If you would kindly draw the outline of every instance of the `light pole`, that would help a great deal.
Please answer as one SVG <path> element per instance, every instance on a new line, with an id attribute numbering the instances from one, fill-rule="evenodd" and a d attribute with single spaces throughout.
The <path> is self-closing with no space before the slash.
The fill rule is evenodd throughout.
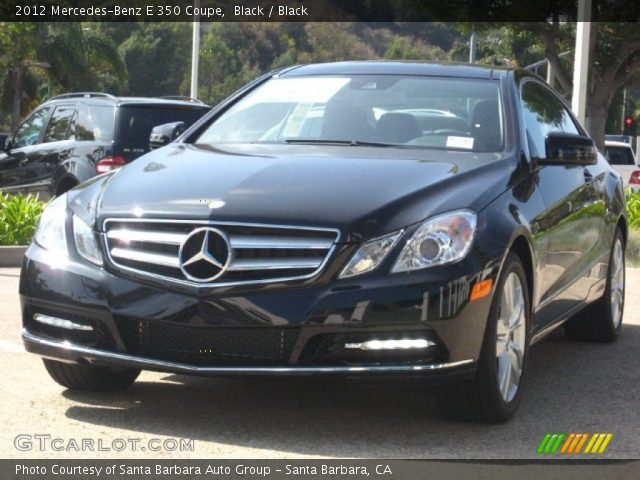
<path id="1" fill-rule="evenodd" d="M 476 62 L 477 52 L 477 40 L 476 33 L 472 31 L 470 38 L 470 48 L 469 59 L 469 63 L 474 63 Z"/>
<path id="2" fill-rule="evenodd" d="M 576 39 L 574 63 L 572 105 L 572 109 L 580 123 L 588 127 L 585 123 L 586 117 L 586 102 L 588 83 L 589 54 L 591 23 L 591 0 L 579 0 L 576 34 Z"/>
<path id="3" fill-rule="evenodd" d="M 191 74 L 190 97 L 194 99 L 198 99 L 198 78 L 199 56 L 200 34 L 200 23 L 197 15 L 194 15 L 192 39 L 192 57 Z M 195 0 L 194 11 L 199 11 L 199 0 Z"/>

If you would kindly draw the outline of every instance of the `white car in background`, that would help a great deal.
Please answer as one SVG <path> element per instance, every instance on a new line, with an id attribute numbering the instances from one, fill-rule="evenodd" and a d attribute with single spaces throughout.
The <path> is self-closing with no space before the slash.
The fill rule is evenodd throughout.
<path id="1" fill-rule="evenodd" d="M 610 165 L 622 176 L 625 190 L 628 186 L 634 190 L 640 190 L 640 170 L 637 165 L 635 155 L 630 144 L 623 142 L 606 140 L 605 143 L 605 156 Z"/>

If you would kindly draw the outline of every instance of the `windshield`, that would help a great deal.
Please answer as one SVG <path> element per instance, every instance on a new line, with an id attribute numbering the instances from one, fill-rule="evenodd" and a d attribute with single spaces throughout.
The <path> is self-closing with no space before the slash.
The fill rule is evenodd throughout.
<path id="1" fill-rule="evenodd" d="M 608 162 L 612 165 L 635 165 L 635 161 L 632 149 L 629 147 L 605 146 L 605 155 Z"/>
<path id="2" fill-rule="evenodd" d="M 273 79 L 260 86 L 237 102 L 204 131 L 196 143 L 202 144 L 241 143 L 321 143 L 375 144 L 416 148 L 435 148 L 490 152 L 503 150 L 503 120 L 499 89 L 497 81 L 449 78 L 391 75 L 352 75 L 348 76 L 324 76 L 290 77 Z"/>

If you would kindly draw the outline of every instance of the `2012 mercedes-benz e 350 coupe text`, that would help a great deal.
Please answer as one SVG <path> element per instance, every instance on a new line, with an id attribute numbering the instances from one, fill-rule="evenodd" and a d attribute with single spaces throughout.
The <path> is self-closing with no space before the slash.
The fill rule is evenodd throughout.
<path id="1" fill-rule="evenodd" d="M 41 355 L 52 378 L 69 389 L 113 390 L 131 385 L 141 369 L 178 373 L 220 375 L 406 376 L 436 384 L 440 406 L 450 416 L 497 422 L 509 419 L 519 404 L 526 379 L 530 345 L 561 324 L 571 339 L 607 342 L 615 340 L 621 329 L 624 293 L 624 254 L 627 226 L 622 184 L 565 104 L 545 83 L 526 71 L 475 66 L 390 62 L 350 62 L 290 67 L 260 78 L 220 104 L 173 142 L 120 169 L 92 179 L 53 201 L 46 209 L 23 264 L 20 284 L 26 349 Z"/>

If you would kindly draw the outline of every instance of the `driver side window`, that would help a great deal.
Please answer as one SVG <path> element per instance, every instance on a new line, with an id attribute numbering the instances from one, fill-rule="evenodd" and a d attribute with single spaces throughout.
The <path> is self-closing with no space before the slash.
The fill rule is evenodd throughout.
<path id="1" fill-rule="evenodd" d="M 533 158 L 546 158 L 545 138 L 549 132 L 561 132 L 579 134 L 579 131 L 574 123 L 565 106 L 560 100 L 543 86 L 535 81 L 528 81 L 522 85 L 521 94 L 523 118 L 526 129 L 530 152 Z"/>
<path id="2" fill-rule="evenodd" d="M 47 119 L 51 108 L 46 107 L 39 110 L 30 115 L 20 126 L 14 135 L 12 148 L 19 148 L 32 145 L 37 143 L 46 124 Z"/>

